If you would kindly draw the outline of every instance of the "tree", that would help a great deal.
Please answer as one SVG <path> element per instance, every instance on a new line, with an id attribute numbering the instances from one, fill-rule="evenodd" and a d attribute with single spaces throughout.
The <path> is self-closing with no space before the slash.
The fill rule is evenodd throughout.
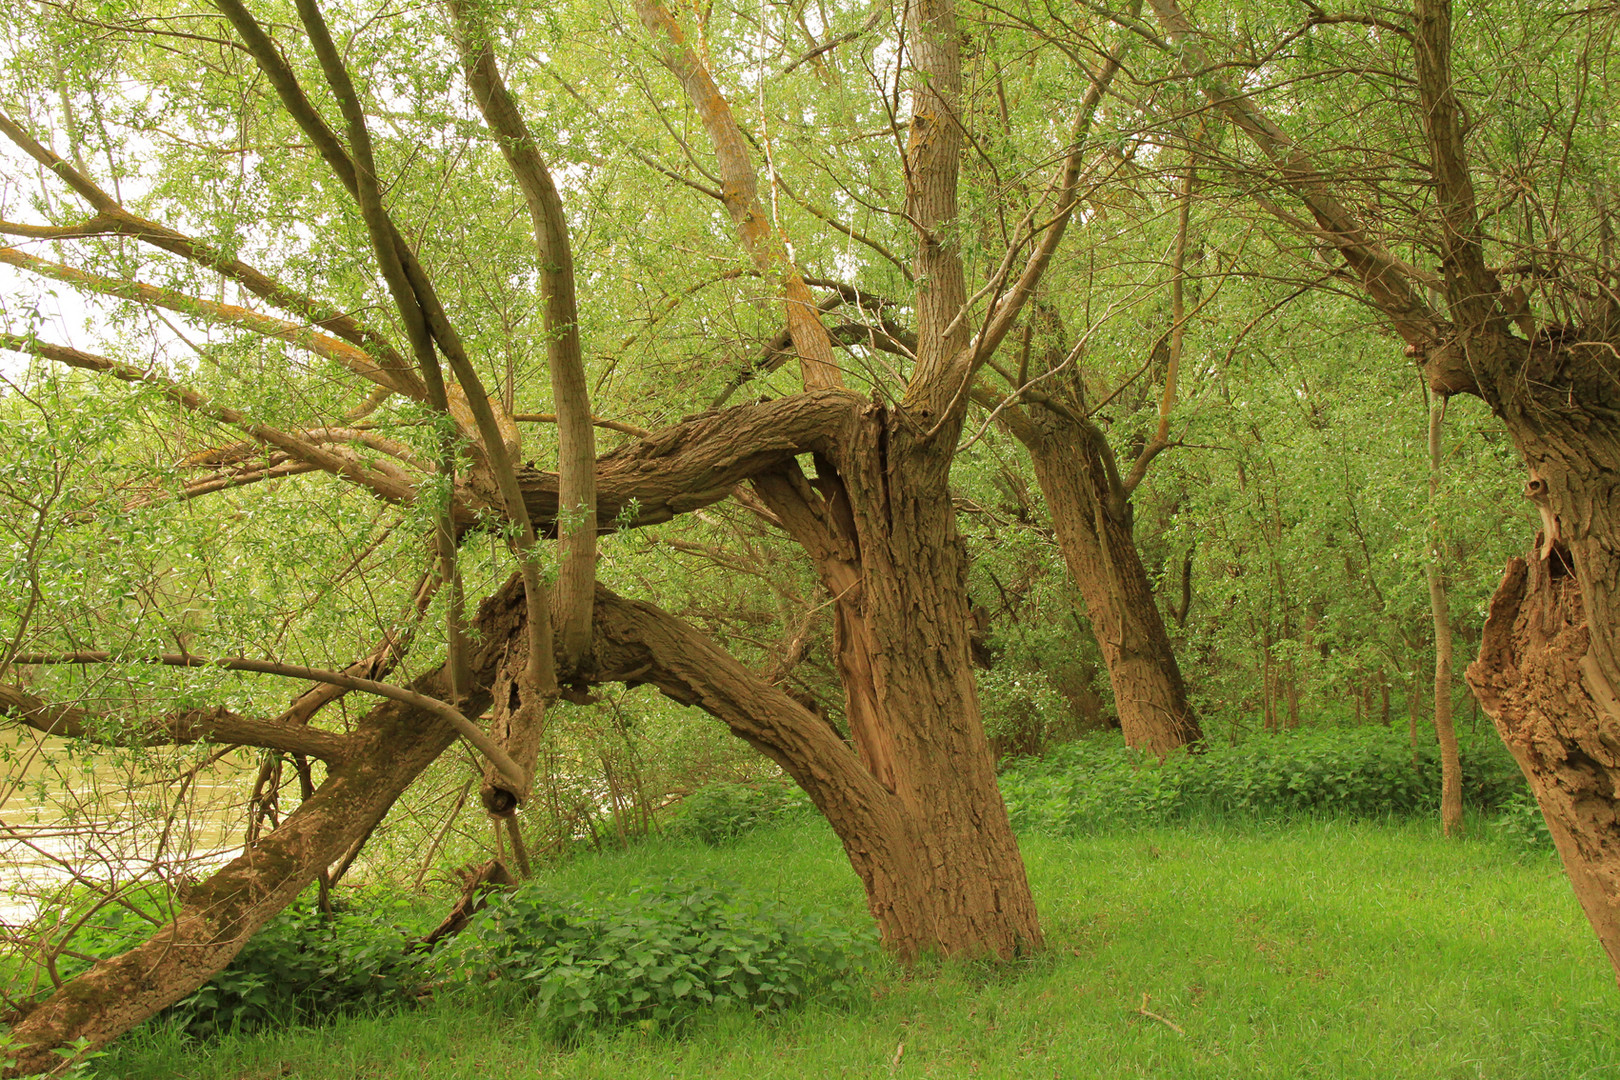
<path id="1" fill-rule="evenodd" d="M 1613 743 L 1620 710 L 1615 589 L 1620 562 L 1613 512 L 1620 447 L 1614 360 L 1620 308 L 1615 295 L 1605 95 L 1594 61 L 1609 48 L 1608 14 L 1471 28 L 1465 49 L 1454 44 L 1451 5 L 1443 0 L 1415 0 L 1409 16 L 1331 15 L 1318 9 L 1273 52 L 1234 61 L 1255 70 L 1302 61 L 1304 71 L 1361 71 L 1369 96 L 1351 95 L 1357 114 L 1335 117 L 1357 142 L 1320 156 L 1288 134 L 1253 95 L 1236 89 L 1177 0 L 1149 0 L 1164 39 L 1137 23 L 1138 30 L 1175 52 L 1184 73 L 1255 152 L 1243 173 L 1304 207 L 1305 217 L 1271 204 L 1267 209 L 1326 255 L 1401 337 L 1437 395 L 1478 395 L 1500 417 L 1528 468 L 1526 494 L 1540 509 L 1544 527 L 1532 552 L 1510 564 L 1494 599 L 1479 657 L 1468 669 L 1468 681 L 1529 779 L 1583 908 L 1620 973 L 1620 826 L 1616 825 Z M 1542 79 L 1561 80 L 1602 102 L 1589 109 L 1535 92 Z M 1320 64 L 1332 27 L 1350 36 L 1344 51 L 1363 54 L 1345 67 Z M 1527 121 L 1567 133 L 1557 145 L 1526 138 Z M 1556 197 L 1571 170 L 1586 182 L 1585 198 Z M 1322 96 L 1313 100 L 1313 121 L 1335 111 Z M 1464 111 L 1464 92 L 1480 93 L 1483 106 Z M 1312 43 L 1311 51 L 1283 52 L 1294 41 Z M 1438 274 L 1415 261 L 1437 257 Z M 1492 189 L 1483 212 L 1478 184 Z"/>
<path id="2" fill-rule="evenodd" d="M 117 510 L 119 529 L 159 519 L 229 489 L 271 504 L 285 484 L 337 505 L 380 505 L 394 528 L 428 539 L 427 592 L 350 664 L 294 663 L 237 635 L 254 621 L 200 623 L 169 649 L 155 643 L 180 617 L 88 628 L 21 615 L 7 663 L 33 685 L 0 689 L 8 715 L 39 730 L 96 739 L 250 744 L 324 762 L 325 777 L 293 813 L 206 881 L 187 889 L 180 913 L 148 943 L 74 978 L 15 1025 L 28 1070 L 77 1038 L 98 1046 L 209 979 L 274 912 L 359 844 L 420 772 L 462 735 L 489 761 L 483 803 L 503 816 L 527 798 L 538 732 L 553 701 L 603 682 L 645 683 L 708 712 L 781 765 L 810 795 L 842 838 L 888 944 L 902 958 L 928 951 L 1008 957 L 1040 946 L 1041 932 L 985 747 L 971 667 L 964 556 L 947 481 L 975 379 L 1027 312 L 1075 206 L 1084 140 L 1037 129 L 1057 173 L 992 259 L 986 287 L 969 296 L 959 193 L 964 141 L 962 44 L 953 4 L 938 0 L 911 7 L 887 76 L 909 83 L 909 117 L 897 116 L 899 93 L 879 79 L 855 117 L 903 143 L 890 163 L 902 197 L 888 210 L 916 254 L 897 262 L 914 328 L 896 336 L 877 317 L 835 337 L 899 350 L 906 370 L 867 396 L 845 388 L 847 370 L 870 369 L 878 346 L 835 356 L 825 310 L 873 303 L 862 288 L 833 282 L 834 301 L 816 301 L 771 209 L 787 180 L 758 184 L 754 155 L 699 49 L 657 0 L 637 5 L 645 34 L 705 129 L 719 175 L 686 143 L 687 165 L 665 172 L 723 205 L 752 266 L 726 279 L 761 282 L 780 304 L 803 389 L 660 426 L 592 460 L 590 427 L 639 428 L 591 417 L 581 341 L 610 301 L 590 298 L 570 253 L 571 217 L 520 99 L 506 88 L 488 11 L 469 4 L 375 21 L 303 0 L 275 17 L 220 0 L 218 14 L 36 11 L 17 31 L 16 68 L 52 77 L 20 80 L 0 129 L 30 164 L 32 200 L 0 229 L 69 258 L 4 248 L 11 265 L 106 298 L 123 324 L 171 326 L 148 343 L 193 351 L 192 360 L 158 364 L 47 340 L 35 325 L 9 329 L 0 344 L 45 363 L 136 386 L 142 403 L 190 417 L 180 472 Z M 836 648 L 851 740 L 679 619 L 596 583 L 595 534 L 667 521 L 734 495 L 804 548 L 836 605 Z M 119 717 L 82 700 L 78 671 L 171 668 L 199 681 Z M 536 448 L 516 427 L 526 349 L 546 354 L 559 441 L 555 474 L 521 464 Z M 266 691 L 232 679 L 249 672 L 315 683 L 289 710 L 261 720 Z M 260 639 L 330 657 L 354 631 L 340 621 Z M 505 222 L 438 209 L 519 200 L 531 218 L 528 253 Z M 355 691 L 386 699 L 341 729 L 319 721 L 320 708 Z M 174 593 L 200 595 L 208 566 L 162 570 Z M 560 537 L 556 589 L 546 590 L 540 540 Z M 469 96 L 422 59 L 423 48 L 463 70 Z M 813 62 L 878 27 L 871 19 L 857 32 L 813 45 Z M 431 610 L 444 616 L 442 636 L 405 633 Z M 471 555 L 479 536 L 506 538 L 511 554 Z M 461 596 L 480 579 L 490 583 L 472 616 Z M 512 313 L 531 303 L 544 313 L 537 326 Z M 489 133 L 469 132 L 468 96 Z M 40 133 L 55 128 L 67 149 L 58 154 Z"/>

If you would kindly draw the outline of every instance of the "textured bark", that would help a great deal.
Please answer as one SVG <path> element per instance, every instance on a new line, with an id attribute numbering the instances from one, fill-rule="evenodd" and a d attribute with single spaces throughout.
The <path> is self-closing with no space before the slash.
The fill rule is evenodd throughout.
<path id="1" fill-rule="evenodd" d="M 1565 343 L 1547 334 L 1528 344 L 1501 331 L 1459 341 L 1430 362 L 1445 364 L 1464 354 L 1481 393 L 1503 419 L 1530 471 L 1526 494 L 1539 508 L 1545 526 L 1532 553 L 1511 562 L 1493 601 L 1478 659 L 1467 669 L 1468 682 L 1522 767 L 1542 808 L 1576 894 L 1618 974 L 1620 970 L 1620 826 L 1615 792 L 1620 776 L 1620 674 L 1616 651 L 1620 625 L 1620 396 L 1610 372 L 1612 338 L 1620 315 L 1610 310 L 1604 322 L 1585 328 L 1584 341 Z"/>
<path id="2" fill-rule="evenodd" d="M 473 8 L 458 0 L 449 6 L 456 21 L 464 71 L 476 99 L 525 198 L 531 217 L 544 302 L 548 365 L 558 426 L 559 498 L 569 517 L 559 535 L 560 558 L 554 601 L 554 616 L 562 671 L 572 671 L 590 638 L 596 563 L 595 447 L 593 422 L 579 331 L 573 258 L 563 204 L 539 150 L 501 76 L 490 43 L 489 31 Z M 535 702 L 527 711 L 537 726 L 543 719 L 543 706 Z M 539 685 L 548 682 L 544 671 L 530 671 L 528 680 Z M 545 634 L 540 635 L 535 652 L 543 651 Z M 531 586 L 539 578 L 530 573 Z"/>
<path id="3" fill-rule="evenodd" d="M 1186 696 L 1186 688 L 1150 584 L 1136 548 L 1129 520 L 1120 521 L 1109 509 L 1107 472 L 1086 435 L 1068 420 L 1044 408 L 1032 407 L 1027 422 L 1011 426 L 1029 451 L 1070 575 L 1080 590 L 1113 687 L 1117 712 L 1128 745 L 1163 757 L 1176 748 L 1201 741 L 1204 735 Z"/>
<path id="4" fill-rule="evenodd" d="M 1576 895 L 1616 971 L 1620 973 L 1620 833 L 1615 794 L 1620 775 L 1620 707 L 1611 682 L 1601 674 L 1591 652 L 1593 642 L 1580 581 L 1570 572 L 1564 551 L 1555 549 L 1547 560 L 1532 556 L 1512 559 L 1492 603 L 1479 658 L 1468 669 L 1467 678 L 1481 704 L 1523 770 L 1542 811 Z"/>
<path id="5" fill-rule="evenodd" d="M 819 518 L 857 525 L 862 574 L 843 598 L 854 634 L 843 638 L 841 654 L 854 643 L 883 642 L 881 649 L 855 644 L 871 690 L 851 689 L 851 696 L 871 694 L 862 711 L 851 715 L 855 747 L 846 744 L 825 720 L 751 673 L 692 628 L 653 607 L 597 592 L 597 680 L 650 681 L 675 700 L 702 707 L 778 763 L 805 789 L 841 838 L 889 949 L 907 960 L 925 952 L 1010 957 L 1040 947 L 1041 935 L 1031 893 L 998 789 L 979 717 L 969 653 L 970 618 L 966 607 L 965 562 L 944 490 L 932 498 L 886 500 L 881 455 L 853 453 L 874 463 L 858 477 L 817 477 L 818 487 L 851 490 L 847 512 L 824 501 L 811 505 Z M 851 426 L 874 444 L 892 436 L 886 411 L 868 405 Z M 872 520 L 892 513 L 893 526 Z"/>
<path id="6" fill-rule="evenodd" d="M 599 457 L 596 470 L 598 531 L 657 524 L 724 499 L 740 484 L 761 473 L 778 469 L 799 454 L 818 452 L 827 447 L 829 436 L 863 399 L 847 390 L 825 390 L 699 414 Z M 559 504 L 557 475 L 524 468 L 519 474 L 530 515 L 542 532 L 553 533 Z"/>

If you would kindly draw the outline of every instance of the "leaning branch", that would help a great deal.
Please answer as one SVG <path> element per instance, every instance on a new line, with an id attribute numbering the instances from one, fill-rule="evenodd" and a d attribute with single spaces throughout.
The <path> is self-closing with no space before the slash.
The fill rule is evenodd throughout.
<path id="1" fill-rule="evenodd" d="M 1029 257 L 1019 277 L 997 303 L 984 329 L 972 346 L 969 364 L 993 354 L 1012 327 L 1035 290 L 1061 241 L 1080 201 L 1078 191 L 1085 154 L 1090 145 L 1088 135 L 1102 99 L 1118 72 L 1133 38 L 1124 36 L 1109 55 L 1103 67 L 1092 80 L 1076 112 L 1070 131 L 1068 152 L 1051 186 L 1054 192 L 1053 204 L 1059 209 Z M 1131 15 L 1135 16 L 1140 7 L 1140 2 L 1133 4 Z M 964 377 L 971 380 L 971 367 Z"/>
<path id="2" fill-rule="evenodd" d="M 1179 52 L 1181 66 L 1212 105 L 1260 151 L 1276 170 L 1286 188 L 1299 198 L 1361 283 L 1369 297 L 1409 344 L 1421 346 L 1434 338 L 1439 318 L 1420 295 L 1430 276 L 1399 260 L 1369 236 L 1357 216 L 1333 194 L 1333 180 L 1275 123 L 1246 94 L 1215 77 L 1198 33 L 1177 0 L 1149 0 L 1159 23 Z"/>
<path id="3" fill-rule="evenodd" d="M 185 710 L 154 719 L 131 722 L 64 705 L 51 704 L 16 687 L 0 683 L 0 713 L 44 735 L 122 745 L 162 745 L 204 742 L 253 746 L 313 757 L 333 764 L 345 759 L 353 749 L 351 738 L 303 725 L 245 717 L 223 708 Z"/>
<path id="4" fill-rule="evenodd" d="M 98 651 L 77 651 L 57 654 L 20 654 L 14 660 L 15 664 L 37 665 L 123 663 L 128 664 L 153 664 L 190 668 L 212 667 L 227 670 L 269 674 L 328 684 L 384 697 L 434 714 L 464 737 L 522 791 L 527 791 L 527 781 L 522 771 L 485 731 L 450 703 L 409 689 L 340 672 L 241 657 L 205 658 L 182 654 L 161 654 L 153 656 L 121 657 Z"/>
<path id="5" fill-rule="evenodd" d="M 396 390 L 395 381 L 366 351 L 348 342 L 317 331 L 305 325 L 282 320 L 240 306 L 226 304 L 135 281 L 101 276 L 34 256 L 12 247 L 0 247 L 0 262 L 88 291 L 171 311 L 214 324 L 233 326 L 285 342 L 334 362 L 381 386 Z"/>
<path id="6" fill-rule="evenodd" d="M 848 390 L 824 390 L 703 413 L 607 453 L 596 460 L 598 530 L 604 532 L 657 524 L 726 499 L 742 483 L 761 473 L 775 471 L 798 454 L 829 451 L 838 444 L 849 422 L 866 402 L 858 395 Z M 553 532 L 559 506 L 557 474 L 524 469 L 519 476 L 530 517 L 546 532 Z"/>
<path id="7" fill-rule="evenodd" d="M 757 180 L 747 146 L 725 97 L 687 41 L 683 30 L 660 0 L 634 0 L 639 17 L 649 33 L 664 40 L 663 61 L 680 82 L 710 137 L 724 182 L 723 201 L 737 228 L 743 245 L 758 268 L 769 277 L 779 278 L 794 347 L 799 356 L 805 389 L 822 389 L 842 386 L 842 374 L 833 355 L 832 346 L 814 300 L 759 201 Z"/>

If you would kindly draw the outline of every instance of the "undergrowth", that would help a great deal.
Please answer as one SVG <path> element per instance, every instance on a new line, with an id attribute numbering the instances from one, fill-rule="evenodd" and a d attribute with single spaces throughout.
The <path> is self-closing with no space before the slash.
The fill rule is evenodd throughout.
<path id="1" fill-rule="evenodd" d="M 1306 729 L 1275 735 L 1256 735 L 1236 745 L 1211 744 L 1197 752 L 1178 751 L 1163 762 L 1124 747 L 1116 737 L 1088 739 L 1066 744 L 1044 757 L 1012 759 L 1005 763 L 999 783 L 1016 831 L 1071 835 L 1166 823 L 1197 817 L 1240 820 L 1271 820 L 1309 814 L 1375 819 L 1434 812 L 1439 806 L 1440 770 L 1434 750 L 1426 745 L 1415 751 L 1400 733 L 1375 726 L 1344 729 Z M 1462 752 L 1464 802 L 1479 811 L 1510 810 L 1515 816 L 1516 838 L 1541 841 L 1521 812 L 1527 790 L 1518 766 L 1495 738 L 1465 741 Z"/>

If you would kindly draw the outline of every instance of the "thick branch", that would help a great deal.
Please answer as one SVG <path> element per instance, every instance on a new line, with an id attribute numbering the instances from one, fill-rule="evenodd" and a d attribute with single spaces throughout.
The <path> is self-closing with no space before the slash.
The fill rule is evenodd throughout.
<path id="1" fill-rule="evenodd" d="M 780 688 L 750 672 L 696 629 L 651 605 L 628 600 L 600 587 L 597 594 L 592 680 L 652 684 L 673 700 L 703 709 L 785 768 L 828 816 L 840 821 L 863 818 L 892 827 L 900 810 L 895 797 L 880 784 L 827 721 L 809 712 Z M 858 870 L 864 853 L 850 852 Z"/>
<path id="2" fill-rule="evenodd" d="M 560 564 L 556 588 L 558 639 L 564 670 L 574 669 L 589 642 L 596 567 L 595 452 L 593 422 L 579 333 L 572 252 L 562 202 L 539 150 L 501 76 L 485 26 L 464 0 L 451 0 L 450 9 L 456 21 L 463 68 L 475 98 L 525 198 L 530 213 L 540 269 L 541 292 L 544 299 L 548 364 L 558 420 L 559 495 L 570 519 L 560 531 Z M 545 642 L 531 641 L 532 669 Z M 540 683 L 541 672 L 531 669 L 530 678 Z"/>
<path id="3" fill-rule="evenodd" d="M 825 452 L 839 442 L 846 424 L 867 401 L 848 390 L 823 390 L 698 415 L 604 455 L 596 461 L 598 530 L 603 531 L 656 524 L 725 499 L 737 485 L 763 472 L 775 470 L 800 453 Z M 559 507 L 557 475 L 525 469 L 522 476 L 524 494 L 532 519 L 546 527 L 555 521 Z"/>

